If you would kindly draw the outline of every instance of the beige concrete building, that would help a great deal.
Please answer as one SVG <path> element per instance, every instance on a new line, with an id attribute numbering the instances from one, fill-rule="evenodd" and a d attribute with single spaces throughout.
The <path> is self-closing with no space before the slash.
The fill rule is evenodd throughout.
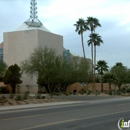
<path id="1" fill-rule="evenodd" d="M 4 42 L 3 46 L 4 50 L 4 60 L 9 66 L 16 63 L 19 65 L 21 65 L 21 62 L 28 58 L 29 58 L 30 54 L 34 51 L 35 48 L 40 47 L 46 47 L 55 49 L 58 54 L 63 55 L 64 48 L 63 47 L 63 37 L 59 35 L 49 32 L 43 31 L 45 30 L 35 29 L 31 30 L 31 29 L 29 30 L 22 30 L 12 32 L 8 32 L 4 33 Z M 23 85 L 31 84 L 36 85 L 36 78 L 31 79 L 27 76 L 23 75 Z"/>
<path id="2" fill-rule="evenodd" d="M 3 58 L 5 62 L 6 62 L 8 66 L 15 64 L 15 63 L 19 65 L 20 66 L 22 61 L 23 61 L 29 58 L 30 54 L 34 51 L 35 48 L 40 47 L 45 47 L 52 48 L 56 50 L 57 54 L 62 55 L 69 55 L 70 57 L 74 56 L 71 54 L 67 54 L 70 53 L 68 49 L 67 51 L 63 46 L 63 36 L 56 34 L 53 33 L 45 27 L 43 25 L 38 19 L 37 15 L 37 9 L 36 5 L 37 5 L 35 0 L 31 0 L 31 5 L 30 18 L 22 24 L 19 28 L 14 31 L 10 32 L 5 32 L 4 35 L 3 42 L 0 46 L 4 50 L 3 53 Z M 22 81 L 22 86 L 30 85 L 33 86 L 37 86 L 37 78 L 36 76 L 32 78 L 31 78 L 25 74 L 23 74 L 22 77 L 23 83 Z"/>
<path id="3" fill-rule="evenodd" d="M 30 18 L 23 23 L 18 29 L 12 32 L 6 32 L 4 33 L 3 50 L 4 50 L 3 53 L 4 60 L 7 64 L 9 66 L 16 63 L 16 64 L 21 65 L 21 62 L 27 59 L 34 50 L 35 48 L 42 47 L 44 48 L 45 47 L 51 48 L 56 50 L 57 54 L 63 55 L 63 51 L 65 50 L 63 46 L 63 36 L 55 34 L 50 31 L 45 27 L 43 25 L 40 21 L 37 16 L 37 8 L 36 6 L 37 4 L 35 0 L 31 0 L 30 4 L 31 4 Z M 29 77 L 25 74 L 24 73 L 22 78 L 23 82 L 22 85 L 37 85 L 36 82 L 37 77 L 31 78 Z"/>

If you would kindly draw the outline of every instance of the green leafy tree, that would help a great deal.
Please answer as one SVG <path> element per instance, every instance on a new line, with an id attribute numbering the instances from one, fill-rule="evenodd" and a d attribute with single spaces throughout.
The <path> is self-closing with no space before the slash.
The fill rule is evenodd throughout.
<path id="1" fill-rule="evenodd" d="M 103 92 L 103 78 L 102 78 L 105 72 L 109 70 L 108 69 L 107 62 L 103 60 L 99 60 L 97 63 L 95 68 L 98 72 L 99 75 L 100 73 L 101 79 L 101 92 Z"/>
<path id="2" fill-rule="evenodd" d="M 29 59 L 26 60 L 22 62 L 22 67 L 25 72 L 26 73 L 32 76 L 33 75 L 37 75 L 37 83 L 41 86 L 46 86 L 52 98 L 53 96 L 53 95 L 56 91 L 57 90 L 62 88 L 62 84 L 66 84 L 67 85 L 71 83 L 73 83 L 77 81 L 84 81 L 86 78 L 87 73 L 86 72 L 87 70 L 88 69 L 86 64 L 82 64 L 84 60 L 84 59 L 80 61 L 76 58 L 71 58 L 71 60 L 69 62 L 61 56 L 57 55 L 55 51 L 53 49 L 43 48 L 38 48 L 34 50 L 34 52 L 30 55 Z M 84 68 L 82 67 L 85 66 Z M 85 69 L 86 71 L 84 71 Z M 86 73 L 86 75 L 84 74 Z"/>
<path id="3" fill-rule="evenodd" d="M 112 72 L 115 76 L 116 74 L 116 80 L 115 84 L 117 85 L 119 89 L 121 88 L 122 84 L 128 82 L 128 71 L 127 67 L 123 66 L 124 65 L 120 62 L 117 62 L 111 69 L 111 74 Z"/>
<path id="4" fill-rule="evenodd" d="M 7 68 L 7 67 L 6 63 L 0 60 L 0 77 L 3 77 Z"/>
<path id="5" fill-rule="evenodd" d="M 10 66 L 9 67 L 6 72 L 4 78 L 4 83 L 6 84 L 10 84 L 12 88 L 12 92 L 15 93 L 16 85 L 17 84 L 21 84 L 22 82 L 22 80 L 20 79 L 22 75 L 22 72 L 20 67 L 16 64 Z"/>
<path id="6" fill-rule="evenodd" d="M 105 82 L 109 83 L 109 90 L 111 90 L 111 86 L 113 82 L 114 84 L 116 81 L 116 77 L 113 73 L 109 72 L 103 75 L 103 82 Z"/>
<path id="7" fill-rule="evenodd" d="M 73 25 L 76 26 L 76 30 L 74 31 L 78 32 L 79 35 L 81 35 L 81 40 L 83 52 L 84 58 L 86 58 L 85 53 L 84 45 L 83 38 L 83 33 L 87 30 L 89 30 L 88 26 L 86 25 L 88 24 L 86 24 L 84 19 L 80 18 L 76 23 L 76 24 Z"/>

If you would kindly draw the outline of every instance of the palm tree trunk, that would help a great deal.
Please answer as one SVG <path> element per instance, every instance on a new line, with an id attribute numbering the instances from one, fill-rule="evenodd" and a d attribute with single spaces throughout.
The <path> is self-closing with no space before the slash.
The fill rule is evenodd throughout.
<path id="1" fill-rule="evenodd" d="M 102 74 L 101 77 L 101 92 L 103 92 L 103 85 Z"/>
<path id="2" fill-rule="evenodd" d="M 81 37 L 82 47 L 83 51 L 84 59 L 87 58 L 85 56 L 85 52 L 83 40 L 83 34 L 82 32 Z"/>
<path id="3" fill-rule="evenodd" d="M 93 62 L 94 64 L 93 57 L 93 42 L 91 45 L 91 51 L 92 63 L 92 67 L 91 65 L 92 69 L 92 73 L 93 83 L 92 87 L 93 91 L 94 94 L 95 88 L 94 79 L 94 75 L 93 71 L 94 73 L 93 69 L 94 71 L 93 66 Z M 91 31 L 91 34 L 93 34 L 93 31 Z"/>
<path id="4" fill-rule="evenodd" d="M 94 71 L 94 89 L 95 87 L 95 77 L 96 79 L 95 71 L 96 59 L 96 45 L 94 45 L 94 63 L 93 67 Z"/>
<path id="5" fill-rule="evenodd" d="M 109 92 L 111 89 L 111 83 L 109 81 Z"/>

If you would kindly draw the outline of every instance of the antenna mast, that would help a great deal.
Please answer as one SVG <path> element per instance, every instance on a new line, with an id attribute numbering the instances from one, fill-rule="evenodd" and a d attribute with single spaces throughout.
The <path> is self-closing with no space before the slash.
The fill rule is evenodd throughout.
<path id="1" fill-rule="evenodd" d="M 28 26 L 33 27 L 41 27 L 42 26 L 42 22 L 41 24 L 40 20 L 38 20 L 37 11 L 37 4 L 36 0 L 31 0 L 30 5 L 31 5 L 30 8 L 30 18 L 26 21 L 25 22 Z"/>

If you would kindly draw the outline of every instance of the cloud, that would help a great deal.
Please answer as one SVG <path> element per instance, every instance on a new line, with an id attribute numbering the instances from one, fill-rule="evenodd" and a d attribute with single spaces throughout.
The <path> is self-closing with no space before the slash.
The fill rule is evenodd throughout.
<path id="1" fill-rule="evenodd" d="M 65 48 L 69 49 L 74 53 L 81 56 L 83 55 L 82 51 L 81 40 L 80 36 L 75 32 L 75 27 L 72 25 L 80 18 L 84 18 L 85 20 L 88 16 L 92 16 L 98 18 L 102 26 L 101 28 L 97 28 L 96 32 L 100 34 L 104 42 L 97 50 L 97 59 L 103 59 L 108 61 L 109 65 L 113 65 L 116 61 L 120 61 L 130 67 L 130 63 L 128 57 L 130 45 L 129 46 L 130 37 L 129 39 L 130 29 L 129 25 L 130 21 L 129 14 L 130 10 L 129 6 L 130 2 L 129 0 L 63 0 L 37 0 L 38 12 L 38 18 L 43 24 L 47 28 L 54 33 L 56 33 L 64 36 L 64 44 Z M 21 25 L 25 21 L 29 18 L 30 14 L 30 0 L 2 0 L 0 3 L 0 7 L 1 9 L 0 14 L 1 18 L 0 23 L 0 42 L 2 42 L 3 32 L 13 31 Z M 91 49 L 87 45 L 87 43 L 89 32 L 84 34 L 84 41 L 86 53 L 87 57 L 91 58 Z"/>

